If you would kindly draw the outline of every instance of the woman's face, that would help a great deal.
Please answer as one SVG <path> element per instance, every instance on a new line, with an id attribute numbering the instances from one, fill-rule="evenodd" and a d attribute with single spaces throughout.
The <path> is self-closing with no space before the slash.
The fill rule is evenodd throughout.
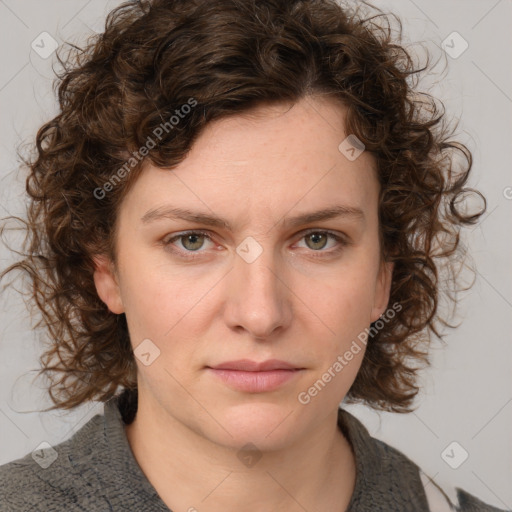
<path id="1" fill-rule="evenodd" d="M 256 116 L 238 115 L 211 123 L 199 137 L 186 159 L 172 171 L 147 166 L 123 201 L 118 218 L 118 266 L 111 275 L 106 260 L 98 259 L 95 280 L 99 295 L 115 314 L 125 312 L 138 369 L 139 399 L 145 411 L 163 424 L 176 421 L 211 441 L 234 448 L 250 441 L 263 450 L 283 447 L 306 435 L 335 411 L 356 377 L 364 354 L 361 333 L 384 312 L 388 303 L 391 265 L 380 265 L 378 226 L 378 184 L 372 155 L 338 148 L 349 134 L 343 131 L 344 108 L 327 100 L 308 98 L 296 103 L 290 110 L 287 106 L 259 108 Z M 258 363 L 273 359 L 285 362 L 294 370 L 279 369 L 269 372 L 219 371 L 211 368 L 230 361 L 249 360 Z M 325 210 L 339 211 L 335 216 L 300 219 Z M 188 218 L 161 214 L 172 209 Z"/>

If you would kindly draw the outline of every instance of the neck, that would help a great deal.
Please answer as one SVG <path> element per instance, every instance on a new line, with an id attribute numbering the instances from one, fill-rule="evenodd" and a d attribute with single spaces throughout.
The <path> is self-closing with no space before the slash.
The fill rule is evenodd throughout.
<path id="1" fill-rule="evenodd" d="M 254 463 L 247 459 L 247 468 L 242 464 L 235 449 L 217 444 L 191 430 L 171 416 L 167 414 L 164 421 L 155 421 L 149 412 L 139 400 L 139 409 L 134 421 L 125 427 L 127 438 L 135 458 L 142 470 L 165 504 L 172 510 L 204 510 L 210 512 L 241 509 L 247 511 L 249 503 L 251 512 L 274 510 L 286 510 L 290 512 L 309 510 L 346 510 L 355 486 L 355 461 L 350 444 L 337 426 L 337 410 L 331 415 L 306 439 L 301 439 L 285 449 L 256 454 L 261 457 Z M 248 457 L 256 455 L 247 452 Z"/>

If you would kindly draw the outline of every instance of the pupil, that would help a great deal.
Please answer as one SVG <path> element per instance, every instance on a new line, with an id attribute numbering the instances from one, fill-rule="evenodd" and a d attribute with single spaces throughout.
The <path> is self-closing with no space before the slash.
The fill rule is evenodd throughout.
<path id="1" fill-rule="evenodd" d="M 187 243 L 191 241 L 192 245 L 197 244 L 197 239 L 201 238 L 202 236 L 203 235 L 198 235 L 192 234 L 186 236 Z M 196 249 L 200 248 L 201 244 L 199 244 L 199 247 L 193 247 L 190 249 Z M 195 243 L 194 240 L 194 239 L 196 239 Z"/>
<path id="2" fill-rule="evenodd" d="M 325 235 L 318 233 L 314 233 L 310 235 L 310 237 L 315 245 L 316 244 L 323 238 L 325 242 Z M 325 243 L 324 244 L 319 248 L 323 248 L 325 245 Z"/>

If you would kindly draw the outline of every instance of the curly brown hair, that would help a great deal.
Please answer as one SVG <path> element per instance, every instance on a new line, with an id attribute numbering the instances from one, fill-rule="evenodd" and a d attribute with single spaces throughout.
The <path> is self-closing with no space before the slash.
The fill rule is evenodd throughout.
<path id="1" fill-rule="evenodd" d="M 26 272 L 31 280 L 29 298 L 43 314 L 38 324 L 48 329 L 49 345 L 41 357 L 41 372 L 49 377 L 49 393 L 55 408 L 69 409 L 89 400 L 106 401 L 121 388 L 137 391 L 137 370 L 124 314 L 114 315 L 99 298 L 93 281 L 94 255 L 107 255 L 115 263 L 116 222 L 120 204 L 147 160 L 157 167 L 171 168 L 182 161 L 208 122 L 244 112 L 265 103 L 293 103 L 306 96 L 326 95 L 346 106 L 345 132 L 357 136 L 376 160 L 380 185 L 379 214 L 382 258 L 394 263 L 390 302 L 402 305 L 399 312 L 369 338 L 362 366 L 346 397 L 347 403 L 362 401 L 377 409 L 408 413 L 419 389 L 417 372 L 422 364 L 429 365 L 428 348 L 433 334 L 442 339 L 440 325 L 450 325 L 437 309 L 443 292 L 441 273 L 452 270 L 450 283 L 458 283 L 453 263 L 461 253 L 460 228 L 476 222 L 485 209 L 485 197 L 466 186 L 473 159 L 466 146 L 453 140 L 442 103 L 425 92 L 417 92 L 418 76 L 429 66 L 416 67 L 410 51 L 403 46 L 401 20 L 393 15 L 399 29 L 395 35 L 388 15 L 365 2 L 355 9 L 332 0 L 133 0 L 116 7 L 107 17 L 104 32 L 89 39 L 83 49 L 71 44 L 67 56 L 57 55 L 63 70 L 57 77 L 59 114 L 38 130 L 33 156 L 23 159 L 29 172 L 25 182 L 29 200 L 24 226 L 23 258 L 3 271 L 1 277 L 15 269 Z M 162 124 L 192 99 L 196 106 L 174 126 L 161 130 Z M 478 194 L 484 206 L 472 214 L 465 211 L 467 195 Z M 158 134 L 157 144 L 141 158 L 137 150 Z M 456 155 L 464 158 L 456 166 Z"/>

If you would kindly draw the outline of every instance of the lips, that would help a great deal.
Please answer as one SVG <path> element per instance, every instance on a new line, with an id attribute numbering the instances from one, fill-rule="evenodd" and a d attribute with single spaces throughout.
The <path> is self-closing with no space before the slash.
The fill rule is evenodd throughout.
<path id="1" fill-rule="evenodd" d="M 272 359 L 262 362 L 258 362 L 247 359 L 241 359 L 243 360 L 229 361 L 213 366 L 207 367 L 209 368 L 221 370 L 232 370 L 256 372 L 260 372 L 276 370 L 298 370 L 302 368 L 281 360 Z"/>
<path id="2" fill-rule="evenodd" d="M 233 390 L 251 393 L 260 393 L 274 391 L 290 382 L 303 372 L 300 372 L 305 369 L 287 362 L 275 359 L 259 362 L 245 359 L 241 360 L 225 362 L 214 366 L 207 367 L 207 371 Z"/>

